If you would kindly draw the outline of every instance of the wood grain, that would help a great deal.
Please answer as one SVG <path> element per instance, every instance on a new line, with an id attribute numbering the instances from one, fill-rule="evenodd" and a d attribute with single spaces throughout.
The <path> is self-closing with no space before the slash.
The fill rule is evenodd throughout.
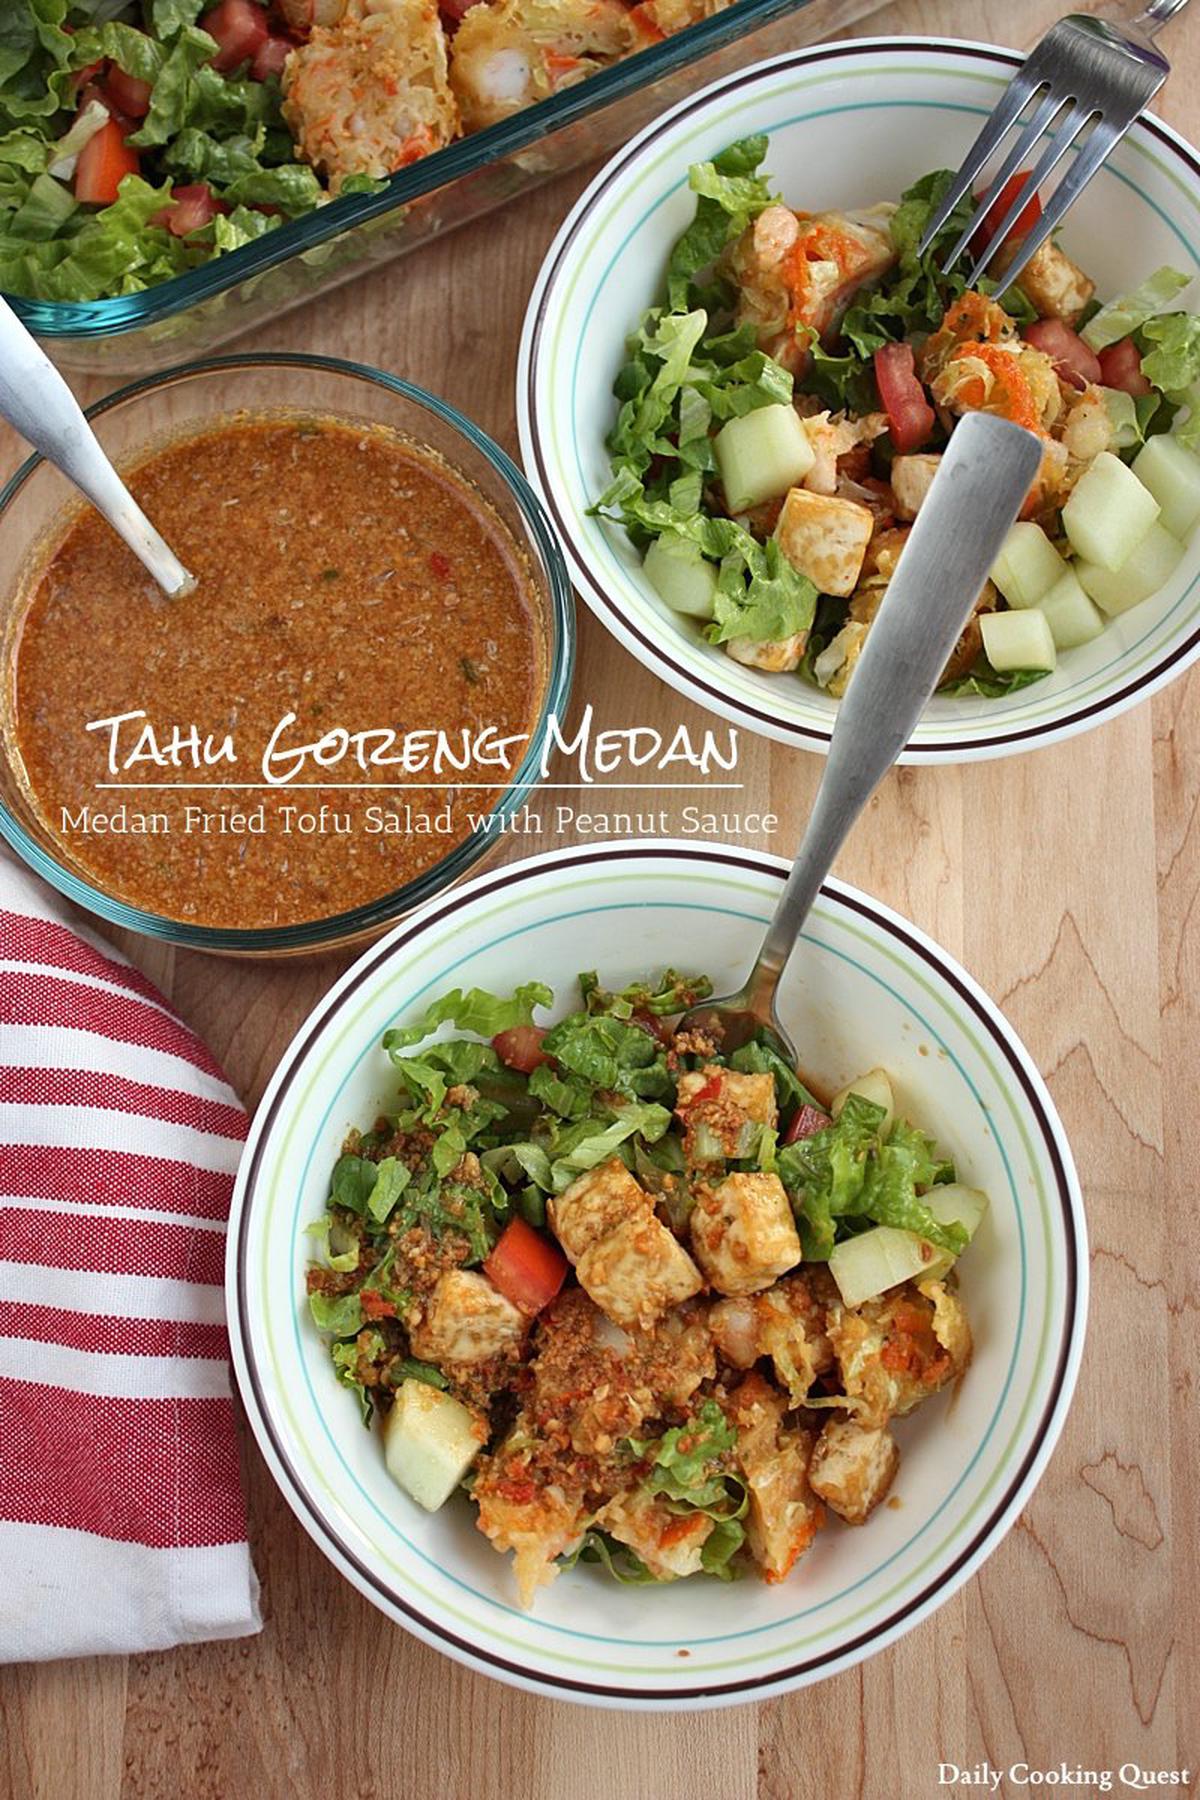
<path id="1" fill-rule="evenodd" d="M 1049 1080 L 1076 1150 L 1090 1211 L 1093 1319 L 1077 1400 L 1060 1447 L 1029 1509 L 981 1574 L 931 1620 L 868 1665 L 788 1700 L 677 1720 L 622 1717 L 524 1697 L 466 1673 L 391 1626 L 337 1576 L 292 1519 L 248 1441 L 252 1534 L 268 1619 L 259 1639 L 153 1655 L 0 1672 L 0 1793 L 6 1800 L 369 1799 L 400 1792 L 410 1800 L 851 1800 L 938 1793 L 938 1760 L 1117 1769 L 1122 1762 L 1195 1771 L 1200 1755 L 1200 1629 L 1197 1625 L 1197 1093 L 1200 1077 L 1200 670 L 1130 716 L 1056 750 L 971 768 L 895 771 L 844 854 L 839 871 L 903 911 L 959 956 L 1006 1009 Z M 433 386 L 516 449 L 512 402 L 517 327 L 542 253 L 584 176 L 576 175 L 283 321 L 262 343 L 360 356 Z M 248 967 L 128 940 L 125 945 L 220 1056 L 239 1091 L 253 1105 L 291 1034 L 345 959 Z M 706 719 L 642 672 L 583 613 L 576 709 L 590 699 L 604 724 Z M 1057 12 L 1048 0 L 903 0 L 878 15 L 874 30 L 953 33 L 1029 46 Z M 814 759 L 748 740 L 742 760 L 748 795 L 781 815 L 780 833 L 762 846 L 786 852 L 795 842 L 820 772 Z M 1168 40 L 1176 68 L 1162 110 L 1183 131 L 1200 137 L 1200 24 L 1188 20 Z M 544 847 L 527 839 L 505 845 L 510 856 Z"/>

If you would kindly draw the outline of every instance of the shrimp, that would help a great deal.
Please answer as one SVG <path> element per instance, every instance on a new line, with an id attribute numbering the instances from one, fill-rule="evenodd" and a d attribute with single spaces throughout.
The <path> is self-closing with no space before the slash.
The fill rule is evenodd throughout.
<path id="1" fill-rule="evenodd" d="M 894 207 L 887 203 L 860 213 L 795 214 L 781 204 L 767 207 L 725 255 L 725 269 L 738 288 L 737 324 L 752 323 L 759 346 L 795 373 L 807 362 L 811 333 L 825 339 L 835 329 L 855 290 L 881 276 L 897 259 L 888 228 Z"/>
<path id="2" fill-rule="evenodd" d="M 414 162 L 457 136 L 458 110 L 448 81 L 445 39 L 434 0 L 353 0 L 335 25 L 314 27 L 308 42 L 297 47 L 288 59 L 283 76 L 283 112 L 300 155 L 324 174 L 334 195 L 349 175 L 363 174 L 378 178 Z"/>
<path id="3" fill-rule="evenodd" d="M 450 80 L 467 132 L 494 124 L 533 103 L 574 84 L 640 46 L 638 22 L 620 0 L 497 0 L 496 4 L 471 6 L 454 36 L 450 60 Z"/>

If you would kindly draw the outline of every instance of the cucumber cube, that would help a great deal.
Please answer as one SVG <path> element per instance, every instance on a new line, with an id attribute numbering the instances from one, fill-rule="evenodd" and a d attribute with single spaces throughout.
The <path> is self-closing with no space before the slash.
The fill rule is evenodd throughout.
<path id="1" fill-rule="evenodd" d="M 785 492 L 803 480 L 813 465 L 815 454 L 802 422 L 791 404 L 773 404 L 729 420 L 716 435 L 712 445 L 730 513 L 741 513 Z"/>
<path id="2" fill-rule="evenodd" d="M 969 1239 L 973 1237 L 988 1209 L 988 1197 L 984 1192 L 958 1183 L 950 1183 L 933 1187 L 921 1198 L 940 1225 L 960 1224 L 965 1230 Z"/>
<path id="3" fill-rule="evenodd" d="M 985 652 L 995 671 L 1031 670 L 1054 671 L 1057 659 L 1054 641 L 1047 618 L 1038 608 L 1015 611 L 982 613 L 979 617 Z"/>
<path id="4" fill-rule="evenodd" d="M 1019 522 L 1013 525 L 1006 537 L 991 572 L 991 578 L 1011 608 L 1027 608 L 1038 604 L 1067 571 L 1067 565 L 1042 528 L 1033 522 Z"/>
<path id="5" fill-rule="evenodd" d="M 416 1502 L 428 1511 L 436 1511 L 448 1498 L 472 1464 L 486 1437 L 486 1430 L 467 1407 L 451 1395 L 411 1376 L 402 1382 L 384 1426 L 385 1461 L 389 1474 Z"/>
<path id="6" fill-rule="evenodd" d="M 880 1128 L 885 1133 L 890 1128 L 894 1115 L 894 1098 L 890 1079 L 885 1071 L 877 1067 L 852 1081 L 833 1098 L 831 1105 L 831 1114 L 835 1119 L 839 1117 L 847 1099 L 852 1094 L 857 1095 L 882 1108 L 885 1115 Z"/>
<path id="7" fill-rule="evenodd" d="M 907 1280 L 937 1277 L 945 1272 L 953 1258 L 913 1232 L 901 1228 L 878 1226 L 846 1239 L 834 1247 L 829 1259 L 829 1269 L 835 1280 L 845 1305 L 854 1307 Z"/>
<path id="8" fill-rule="evenodd" d="M 1133 471 L 1159 503 L 1161 509 L 1159 523 L 1175 538 L 1185 540 L 1200 518 L 1200 459 L 1181 445 L 1175 437 L 1165 433 L 1151 437 L 1133 462 Z"/>
<path id="9" fill-rule="evenodd" d="M 654 540 L 644 558 L 643 569 L 650 584 L 667 606 L 676 612 L 704 620 L 711 620 L 714 615 L 714 602 L 718 578 L 717 566 L 705 559 L 698 546 L 683 537 L 665 535 Z"/>
<path id="10" fill-rule="evenodd" d="M 1101 633 L 1105 624 L 1104 618 L 1087 594 L 1074 570 L 1067 568 L 1062 577 L 1042 600 L 1039 608 L 1048 622 L 1056 649 L 1069 649 L 1090 641 Z"/>
<path id="11" fill-rule="evenodd" d="M 1112 453 L 1104 450 L 1097 456 L 1075 486 L 1062 511 L 1063 526 L 1074 549 L 1087 560 L 1113 570 L 1121 566 L 1149 532 L 1159 515 L 1159 503 L 1133 472 Z"/>
<path id="12" fill-rule="evenodd" d="M 1076 564 L 1076 572 L 1083 589 L 1103 612 L 1111 616 L 1124 612 L 1151 596 L 1167 582 L 1183 554 L 1183 546 L 1157 522 L 1120 569 L 1112 570 L 1084 560 Z"/>

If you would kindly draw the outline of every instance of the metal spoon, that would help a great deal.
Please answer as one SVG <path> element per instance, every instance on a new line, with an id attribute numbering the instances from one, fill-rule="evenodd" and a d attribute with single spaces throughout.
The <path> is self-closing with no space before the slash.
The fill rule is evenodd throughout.
<path id="1" fill-rule="evenodd" d="M 162 590 L 171 598 L 188 593 L 197 585 L 133 499 L 102 448 L 63 377 L 5 301 L 0 298 L 0 415 L 83 492 L 147 569 Z"/>
<path id="2" fill-rule="evenodd" d="M 825 768 L 801 846 L 753 968 L 739 992 L 695 1007 L 681 1021 L 681 1030 L 722 1026 L 722 1049 L 729 1053 L 766 1027 L 793 1066 L 798 1054 L 775 1011 L 776 988 L 813 904 L 843 842 L 874 789 L 904 749 L 970 616 L 1005 536 L 1015 520 L 1041 462 L 1042 444 L 1031 432 L 996 417 L 973 412 L 959 422 L 901 556 L 838 711 Z"/>

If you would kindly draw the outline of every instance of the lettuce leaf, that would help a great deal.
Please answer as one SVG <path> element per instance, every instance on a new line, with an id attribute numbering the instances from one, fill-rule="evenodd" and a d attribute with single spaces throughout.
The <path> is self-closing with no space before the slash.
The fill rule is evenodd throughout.
<path id="1" fill-rule="evenodd" d="M 658 1440 L 625 1439 L 625 1448 L 639 1463 L 651 1459 L 651 1467 L 641 1483 L 642 1491 L 658 1500 L 670 1512 L 682 1517 L 699 1511 L 715 1522 L 701 1552 L 701 1567 L 724 1580 L 735 1577 L 732 1559 L 746 1538 L 742 1521 L 748 1509 L 749 1497 L 745 1483 L 729 1466 L 737 1441 L 737 1434 L 716 1401 L 708 1398 L 684 1424 L 671 1428 Z"/>
<path id="2" fill-rule="evenodd" d="M 308 1295 L 311 1315 L 318 1329 L 340 1338 L 351 1337 L 361 1329 L 364 1322 L 360 1297 L 357 1293 L 334 1297 L 315 1292 Z"/>
<path id="3" fill-rule="evenodd" d="M 681 976 L 673 969 L 666 969 L 656 983 L 637 982 L 613 992 L 603 989 L 595 972 L 582 972 L 578 979 L 585 1010 L 590 1013 L 607 1013 L 627 1020 L 635 1010 L 663 1017 L 683 1012 L 712 994 L 712 982 L 705 976 Z"/>
<path id="4" fill-rule="evenodd" d="M 757 173 L 769 146 L 766 134 L 757 134 L 730 145 L 710 161 L 697 163 L 689 169 L 689 186 L 698 197 L 694 219 L 672 250 L 667 273 L 668 300 L 673 311 L 686 310 L 691 302 L 693 278 L 715 262 L 724 248 L 738 238 L 751 222 L 775 197 L 769 179 Z"/>
<path id="5" fill-rule="evenodd" d="M 483 1037 L 493 1037 L 502 1032 L 532 1023 L 534 1008 L 553 1005 L 553 991 L 543 983 L 534 981 L 517 987 L 511 996 L 501 997 L 475 987 L 465 994 L 456 988 L 431 1004 L 415 1024 L 390 1029 L 384 1034 L 383 1045 L 390 1056 L 420 1042 L 434 1033 L 441 1024 L 449 1022 L 458 1030 L 472 1031 Z"/>
<path id="6" fill-rule="evenodd" d="M 953 1178 L 952 1164 L 936 1156 L 933 1141 L 903 1120 L 896 1120 L 884 1141 L 880 1135 L 885 1111 L 862 1096 L 850 1094 L 837 1120 L 811 1137 L 778 1149 L 777 1171 L 792 1199 L 806 1260 L 827 1260 L 845 1220 L 850 1218 L 909 1229 L 956 1254 L 965 1246 L 965 1237 L 959 1225 L 941 1226 L 917 1191 Z"/>
<path id="7" fill-rule="evenodd" d="M 1110 301 L 1101 307 L 1081 329 L 1080 334 L 1086 344 L 1095 351 L 1099 351 L 1125 338 L 1146 324 L 1147 320 L 1164 312 L 1193 278 L 1165 264 L 1155 271 L 1135 289 Z"/>
<path id="8" fill-rule="evenodd" d="M 759 1074 L 768 1073 L 774 1077 L 777 1102 L 781 1112 L 806 1105 L 821 1111 L 825 1110 L 821 1103 L 807 1088 L 790 1063 L 769 1043 L 760 1038 L 742 1046 L 727 1059 L 729 1067 L 741 1073 Z"/>
<path id="9" fill-rule="evenodd" d="M 980 696 L 990 698 L 1000 697 L 1024 688 L 1046 678 L 1050 671 L 1040 670 L 1021 670 L 997 672 L 982 657 L 968 673 L 940 686 L 937 692 L 950 697 Z"/>
<path id="10" fill-rule="evenodd" d="M 672 1094 L 674 1083 L 667 1066 L 664 1046 L 643 1028 L 612 1015 L 576 1013 L 553 1025 L 543 1041 L 543 1052 L 556 1060 L 560 1070 L 599 1089 L 637 1099 L 661 1099 Z"/>
<path id="11" fill-rule="evenodd" d="M 560 1569 L 572 1569 L 580 1562 L 601 1564 L 612 1578 L 622 1585 L 642 1586 L 656 1583 L 659 1578 L 653 1575 L 633 1550 L 596 1527 L 585 1532 L 575 1548 L 557 1559 Z"/>

